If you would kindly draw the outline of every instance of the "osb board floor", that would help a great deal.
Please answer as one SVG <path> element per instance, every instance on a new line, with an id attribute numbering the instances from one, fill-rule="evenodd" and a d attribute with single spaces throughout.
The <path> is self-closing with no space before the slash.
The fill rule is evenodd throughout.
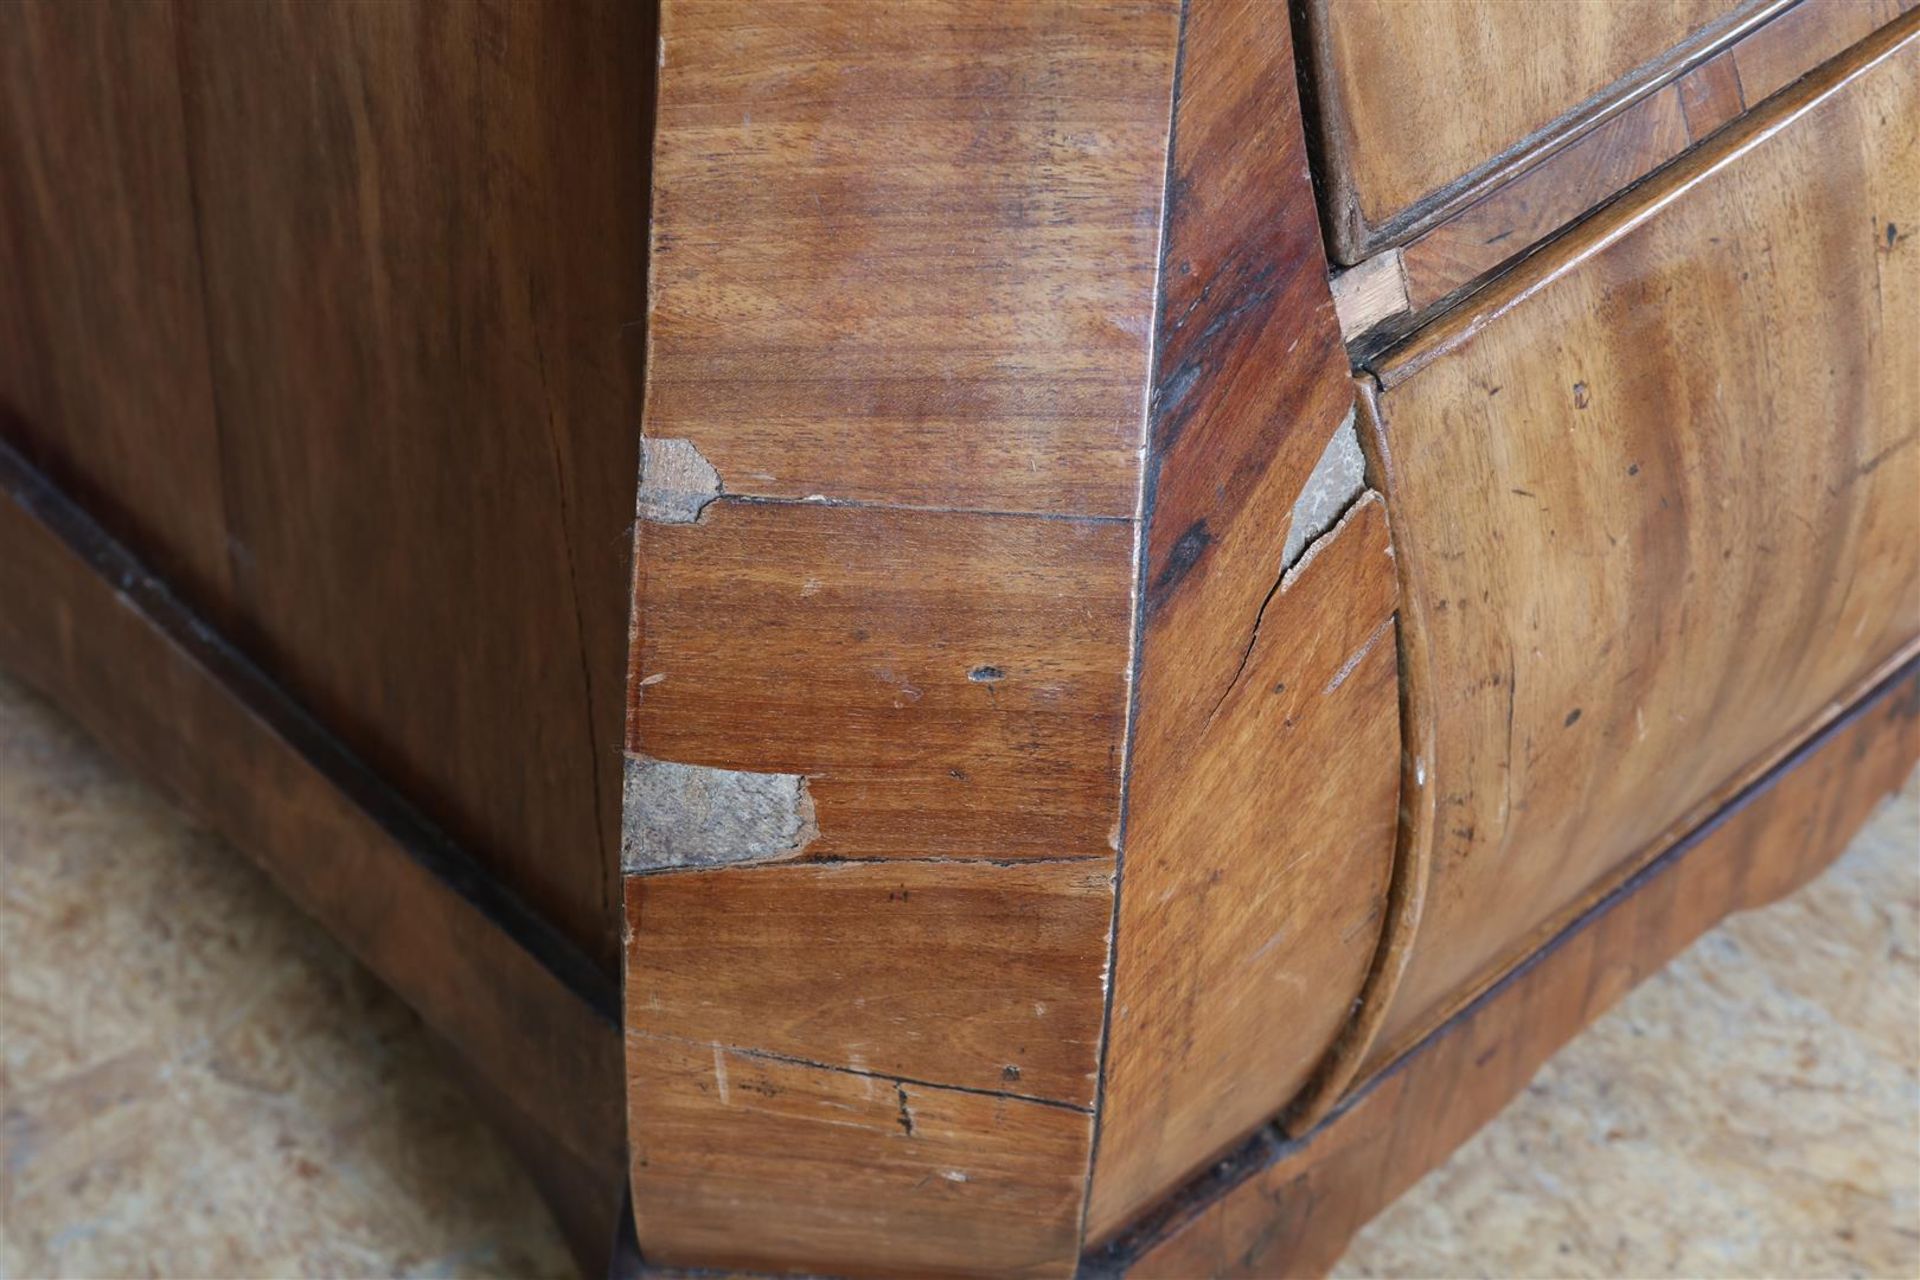
<path id="1" fill-rule="evenodd" d="M 123 772 L 55 709 L 0 675 L 0 1276 L 564 1276 L 569 1262 L 530 1185 L 474 1119 L 415 1020 L 240 859 Z M 1341 1276 L 1920 1275 L 1920 779 L 1882 812 L 1835 869 L 1790 901 L 1727 923 L 1570 1045 L 1499 1119 L 1366 1229 L 1339 1268 Z"/>

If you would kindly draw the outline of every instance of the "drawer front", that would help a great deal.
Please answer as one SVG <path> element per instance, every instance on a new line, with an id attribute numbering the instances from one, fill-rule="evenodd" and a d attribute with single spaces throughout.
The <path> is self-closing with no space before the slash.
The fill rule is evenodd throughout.
<path id="1" fill-rule="evenodd" d="M 1540 942 L 1558 923 L 1700 816 L 1916 642 L 1920 624 L 1920 17 L 1911 13 L 1525 263 L 1477 300 L 1376 361 L 1373 412 L 1403 578 L 1403 615 L 1417 784 L 1431 789 L 1431 821 L 1415 834 L 1429 874 L 1418 934 L 1372 1059 L 1377 1066 Z"/>
<path id="2" fill-rule="evenodd" d="M 1310 0 L 1308 11 L 1322 130 L 1324 172 L 1336 255 L 1349 262 L 1393 238 L 1427 203 L 1525 149 L 1527 144 L 1600 98 L 1617 96 L 1698 48 L 1781 7 L 1782 0 Z"/>

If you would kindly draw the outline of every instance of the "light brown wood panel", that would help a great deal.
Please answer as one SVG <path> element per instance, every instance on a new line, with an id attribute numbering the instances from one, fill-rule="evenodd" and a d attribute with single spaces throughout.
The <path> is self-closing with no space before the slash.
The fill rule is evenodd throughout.
<path id="1" fill-rule="evenodd" d="M 1746 107 L 1738 78 L 1734 50 L 1728 48 L 1692 70 L 1676 82 L 1690 140 L 1701 140 L 1740 114 Z M 1756 33 L 1745 38 L 1750 41 L 1758 37 Z"/>
<path id="2" fill-rule="evenodd" d="M 1370 966 L 1385 914 L 1398 792 L 1399 727 L 1393 614 L 1396 591 L 1383 502 L 1370 493 L 1268 602 L 1240 677 L 1205 721 L 1139 743 L 1134 768 L 1157 782 L 1130 822 L 1116 991 L 1088 1236 L 1103 1238 L 1234 1142 L 1269 1120 L 1300 1085 L 1343 1025 Z"/>
<path id="3" fill-rule="evenodd" d="M 859 1274 L 1070 1273 L 1078 1251 L 1105 1000 L 1136 593 L 1136 520 L 1180 5 L 1174 0 L 1093 5 L 918 0 L 890 7 L 675 0 L 664 8 L 648 387 L 629 676 L 629 1085 L 637 1238 L 649 1262 Z"/>
<path id="4" fill-rule="evenodd" d="M 1791 0 L 1614 0 L 1608 3 L 1543 0 L 1311 0 L 1304 12 L 1313 40 L 1312 69 L 1319 106 L 1328 216 L 1337 259 L 1350 263 L 1419 229 L 1482 179 L 1602 117 L 1687 54 L 1780 7 Z"/>
<path id="5" fill-rule="evenodd" d="M 232 603 L 218 425 L 212 394 L 192 192 L 186 169 L 175 10 L 171 4 L 73 4 L 24 0 L 0 6 L 0 437 L 11 441 L 218 623 L 228 619 Z"/>
<path id="6" fill-rule="evenodd" d="M 1416 313 L 1443 303 L 1450 294 L 1533 248 L 1541 240 L 1724 126 L 1740 113 L 1898 17 L 1903 0 L 1804 0 L 1745 34 L 1719 54 L 1638 100 L 1409 241 L 1401 255 L 1408 304 Z M 1369 315 L 1375 323 L 1391 312 Z"/>
<path id="7" fill-rule="evenodd" d="M 1658 850 L 1920 637 L 1920 262 L 1897 228 L 1920 220 L 1920 17 L 1907 17 L 1741 123 L 1378 362 L 1378 431 L 1411 625 L 1423 626 L 1434 741 L 1430 887 L 1415 949 L 1371 1059 L 1384 1065 L 1529 951 L 1582 900 Z"/>
<path id="8" fill-rule="evenodd" d="M 1291 1143 L 1263 1133 L 1128 1239 L 1087 1259 L 1081 1274 L 1172 1278 L 1314 1276 L 1330 1271 L 1358 1227 L 1444 1159 L 1510 1100 L 1561 1045 L 1728 914 L 1770 903 L 1810 879 L 1843 851 L 1883 797 L 1899 788 L 1920 757 L 1920 675 L 1911 666 L 1710 822 L 1576 921 L 1526 967 L 1476 1001 L 1318 1128 Z M 1576 1170 L 1568 1193 L 1579 1194 Z"/>
<path id="9" fill-rule="evenodd" d="M 709 504 L 698 524 L 640 524 L 628 746 L 651 757 L 699 766 L 804 775 L 811 793 L 819 835 L 805 850 L 806 857 L 1111 858 L 1126 698 L 1132 523 L 723 500 Z"/>
<path id="10" fill-rule="evenodd" d="M 1163 54 L 1178 34 L 1176 0 L 1030 6 L 966 0 L 889 9 L 810 0 L 751 11 L 723 3 L 667 5 L 654 198 L 654 303 L 650 315 L 649 435 L 690 440 L 717 470 L 727 492 L 945 508 L 1132 516 L 1136 501 L 1142 382 L 1148 363 L 1172 66 Z"/>
<path id="11" fill-rule="evenodd" d="M 721 868 L 628 877 L 626 884 L 630 942 L 626 1025 L 630 1035 L 713 1042 L 847 1070 L 1067 1103 L 1090 1111 L 1094 1101 L 1106 942 L 1111 918 L 1111 861 L 1020 864 L 902 862 Z M 726 1000 L 715 1001 L 709 973 L 727 974 Z M 643 1097 L 635 1126 L 648 1133 L 653 1123 Z M 651 1046 L 635 1042 L 632 1053 L 644 1056 Z"/>
<path id="12" fill-rule="evenodd" d="M 642 1254 L 654 1265 L 875 1276 L 924 1275 L 1070 1276 L 1073 1272 L 1091 1117 L 1077 1109 L 885 1079 L 774 1059 L 709 1043 L 661 1040 L 629 1058 L 631 1096 L 644 1100 L 646 1125 L 634 1133 L 634 1187 Z"/>
<path id="13" fill-rule="evenodd" d="M 640 393 L 638 321 L 644 317 L 648 8 L 606 0 L 573 7 L 405 3 L 187 5 L 178 10 L 188 156 L 200 217 L 235 591 L 243 604 L 233 639 L 480 860 L 611 968 L 617 956 L 616 852 L 628 569 Z M 169 423 L 153 422 L 149 448 L 168 437 Z"/>
<path id="14" fill-rule="evenodd" d="M 1539 164 L 1410 242 L 1401 253 L 1410 306 L 1416 311 L 1429 307 L 1456 289 L 1517 254 L 1684 150 L 1692 141 L 1680 85 L 1670 85 L 1636 103 Z"/>
<path id="15" fill-rule="evenodd" d="M 1090 1237 L 1104 1237 L 1279 1107 L 1328 1045 L 1360 990 L 1374 946 L 1391 858 L 1398 739 L 1391 663 L 1393 592 L 1380 512 L 1363 499 L 1342 531 L 1313 544 L 1319 556 L 1288 582 L 1285 557 L 1296 506 L 1353 403 L 1306 166 L 1288 29 L 1264 0 L 1221 0 L 1189 6 L 1184 36 L 1166 231 L 1165 277 L 1146 475 L 1139 649 L 1100 1134 L 1087 1222 Z"/>

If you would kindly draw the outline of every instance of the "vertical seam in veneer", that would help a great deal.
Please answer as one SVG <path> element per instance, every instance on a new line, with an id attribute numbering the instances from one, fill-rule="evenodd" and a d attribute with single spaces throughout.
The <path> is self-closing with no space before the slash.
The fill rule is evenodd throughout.
<path id="1" fill-rule="evenodd" d="M 1122 761 L 1114 844 L 1113 887 L 1096 1066 L 1092 1121 L 1075 1254 L 1084 1249 L 1102 1128 L 1113 1009 L 1117 983 L 1118 941 L 1134 739 L 1140 700 L 1141 664 L 1146 616 L 1149 539 L 1161 459 L 1152 448 L 1161 391 L 1159 363 L 1167 321 L 1166 281 L 1174 204 L 1177 133 L 1190 0 L 1181 0 L 1168 112 L 1153 303 L 1155 320 L 1146 355 L 1146 391 L 1141 409 L 1141 465 L 1136 510 L 1132 580 L 1132 610 L 1126 715 L 1123 728 Z"/>

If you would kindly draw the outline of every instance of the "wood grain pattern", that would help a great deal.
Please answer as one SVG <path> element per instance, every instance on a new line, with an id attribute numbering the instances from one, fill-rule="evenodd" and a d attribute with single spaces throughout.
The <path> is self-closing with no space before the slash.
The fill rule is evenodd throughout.
<path id="1" fill-rule="evenodd" d="M 1682 101 L 1682 87 L 1676 83 L 1641 100 L 1467 208 L 1414 239 L 1402 250 L 1410 307 L 1420 311 L 1516 255 L 1684 150 L 1693 141 Z"/>
<path id="2" fill-rule="evenodd" d="M 605 2 L 554 10 L 481 4 L 449 8 L 411 1 L 384 5 L 12 4 L 0 16 L 7 99 L 1 121 L 0 396 L 13 411 L 6 434 L 368 761 L 611 969 L 620 919 L 614 881 L 627 568 L 640 387 L 638 322 L 644 311 L 646 163 L 648 7 Z"/>
<path id="3" fill-rule="evenodd" d="M 1268 1120 L 1300 1085 L 1345 1021 L 1369 968 L 1384 917 L 1395 826 L 1399 744 L 1393 617 L 1395 589 L 1383 504 L 1370 494 L 1268 603 L 1241 677 L 1204 724 L 1140 742 L 1134 758 L 1137 775 L 1157 778 L 1154 807 L 1136 807 L 1129 831 L 1120 954 L 1089 1238 L 1103 1238 L 1222 1150 Z"/>
<path id="4" fill-rule="evenodd" d="M 1378 1035 L 1413 952 L 1429 886 L 1436 796 L 1426 763 L 1432 759 L 1435 736 L 1431 632 L 1422 595 L 1412 588 L 1408 565 L 1396 556 L 1400 769 L 1391 874 L 1377 945 L 1367 977 L 1345 1020 L 1308 1077 L 1292 1095 L 1274 1123 L 1280 1132 L 1296 1132 L 1309 1126 L 1343 1097 Z M 1356 394 L 1365 416 L 1363 437 L 1368 471 L 1377 479 L 1391 475 L 1386 459 L 1381 456 L 1368 376 L 1355 375 Z"/>
<path id="5" fill-rule="evenodd" d="M 725 868 L 627 878 L 630 969 L 626 997 L 628 1034 L 714 1042 L 872 1075 L 945 1084 L 1093 1108 L 1100 1025 L 1099 1001 L 1111 907 L 1111 868 L 1103 861 L 1004 865 L 983 863 L 874 863 Z M 725 973 L 727 1001 L 717 1002 L 709 973 Z"/>
<path id="6" fill-rule="evenodd" d="M 1485 182 L 1528 162 L 1606 117 L 1687 57 L 1779 9 L 1791 0 L 1621 0 L 1604 4 L 1483 3 L 1478 0 L 1311 0 L 1305 10 L 1319 110 L 1330 230 L 1336 259 L 1347 264 L 1408 237 L 1485 189 Z"/>
<path id="7" fill-rule="evenodd" d="M 1330 285 L 1343 339 L 1351 342 L 1383 322 L 1409 311 L 1408 287 L 1400 250 L 1390 249 L 1373 255 L 1351 268 L 1331 274 Z"/>
<path id="8" fill-rule="evenodd" d="M 635 785 L 635 829 L 671 828 L 724 788 L 771 778 L 777 840 L 749 831 L 696 859 L 638 858 L 628 882 L 629 1081 L 638 1243 L 650 1262 L 802 1268 L 828 1273 L 1071 1272 L 1078 1249 L 1105 991 L 1134 610 L 1135 524 L 1179 7 L 1173 0 L 1093 6 L 922 0 L 890 8 L 679 0 L 664 9 L 642 521 L 637 528 L 627 739 L 640 779 L 666 761 L 687 790 Z"/>
<path id="9" fill-rule="evenodd" d="M 0 444 L 0 601 L 0 662 L 54 698 L 107 747 L 261 865 L 287 894 L 421 1014 L 423 1021 L 458 1052 L 552 1185 L 577 1196 L 559 1211 L 602 1239 L 576 1242 L 585 1252 L 606 1250 L 624 1162 L 617 992 L 591 961 L 510 896 L 175 598 L 150 572 L 4 444 Z"/>
<path id="10" fill-rule="evenodd" d="M 232 599 L 218 428 L 211 384 L 192 191 L 184 162 L 186 128 L 176 67 L 177 23 L 173 5 L 61 4 L 49 1 L 0 5 L 0 314 L 0 408 L 11 412 L 3 428 L 13 444 L 220 624 L 231 620 Z"/>
<path id="11" fill-rule="evenodd" d="M 806 775 L 819 831 L 806 857 L 1111 858 L 1126 694 L 1132 523 L 758 502 L 721 498 L 694 524 L 640 524 L 637 535 L 636 617 L 629 688 L 628 749 L 677 763 Z"/>
<path id="12" fill-rule="evenodd" d="M 654 302 L 650 316 L 649 436 L 691 440 L 734 493 L 941 508 L 1133 516 L 1136 498 L 1142 383 L 1148 355 L 1177 3 L 1166 0 L 1033 7 L 978 0 L 908 5 L 879 19 L 864 6 L 805 0 L 752 16 L 727 3 L 667 5 L 654 198 Z"/>
<path id="13" fill-rule="evenodd" d="M 1769 904 L 1801 885 L 1838 856 L 1884 796 L 1898 789 L 1920 758 L 1920 669 L 1909 666 L 1683 841 L 1564 930 L 1528 964 L 1479 998 L 1312 1132 L 1291 1143 L 1264 1132 L 1134 1235 L 1087 1259 L 1081 1274 L 1162 1277 L 1314 1276 L 1328 1272 L 1363 1223 L 1444 1159 L 1509 1101 L 1566 1041 L 1729 913 Z"/>
<path id="14" fill-rule="evenodd" d="M 1596 205 L 1708 137 L 1745 110 L 1893 20 L 1916 0 L 1803 0 L 1750 31 L 1709 60 L 1624 107 L 1617 114 L 1508 178 L 1481 198 L 1413 238 L 1401 254 L 1408 306 L 1417 313 L 1442 305 L 1451 295 L 1525 252 Z M 1739 67 L 1748 65 L 1752 88 L 1745 88 Z"/>
<path id="15" fill-rule="evenodd" d="M 1727 49 L 1690 71 L 1676 82 L 1690 140 L 1701 140 L 1741 113 L 1746 107 L 1739 80 L 1733 49 Z M 1757 39 L 1756 33 L 1745 37 L 1743 43 Z"/>
<path id="16" fill-rule="evenodd" d="M 803 1266 L 836 1275 L 1072 1275 L 1091 1117 L 1079 1110 L 790 1063 L 703 1042 L 658 1040 L 642 1055 L 629 1054 L 633 1090 L 646 1101 L 647 1123 L 635 1132 L 633 1181 L 643 1255 L 652 1264 L 787 1271 Z"/>
<path id="17" fill-rule="evenodd" d="M 1757 104 L 1879 28 L 1920 5 L 1920 0 L 1803 0 L 1735 45 L 1733 56 L 1743 97 L 1747 104 Z"/>
<path id="18" fill-rule="evenodd" d="M 1088 1237 L 1100 1239 L 1279 1108 L 1338 1030 L 1371 960 L 1392 849 L 1398 747 L 1392 654 L 1393 583 L 1378 506 L 1362 499 L 1343 528 L 1316 544 L 1318 557 L 1287 580 L 1282 559 L 1297 498 L 1352 403 L 1308 179 L 1288 33 L 1263 2 L 1193 4 L 1185 27 L 1172 153 L 1165 276 L 1147 476 L 1138 671 L 1099 1139 L 1087 1217 Z"/>
<path id="19" fill-rule="evenodd" d="M 608 2 L 568 7 L 298 4 L 181 7 L 179 47 L 191 179 L 200 218 L 230 556 L 243 621 L 234 638 L 399 788 L 610 968 L 616 955 L 619 906 L 614 888 L 627 566 L 640 388 L 638 334 L 622 327 L 643 317 L 645 170 L 647 8 Z"/>
<path id="20" fill-rule="evenodd" d="M 1920 15 L 1895 24 L 1618 204 L 1377 364 L 1379 441 L 1407 593 L 1419 597 L 1434 703 L 1432 879 L 1417 945 L 1370 1061 L 1383 1066 L 1540 942 L 1566 914 L 1658 850 L 1920 637 L 1919 386 L 1908 353 L 1920 349 L 1920 259 L 1890 226 L 1920 221 Z"/>

